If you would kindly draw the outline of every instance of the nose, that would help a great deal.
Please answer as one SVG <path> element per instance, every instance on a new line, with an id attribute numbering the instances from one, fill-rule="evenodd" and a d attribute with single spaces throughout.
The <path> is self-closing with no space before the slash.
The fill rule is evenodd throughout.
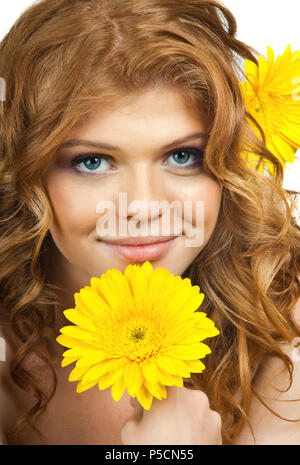
<path id="1" fill-rule="evenodd" d="M 126 218 L 129 220 L 132 216 L 141 223 L 145 223 L 157 220 L 161 215 L 161 209 L 154 208 L 153 201 L 160 202 L 165 199 L 165 191 L 163 177 L 159 175 L 155 169 L 150 166 L 150 163 L 144 162 L 142 163 L 137 163 L 129 169 L 130 171 L 120 184 L 121 192 L 127 194 L 127 207 Z M 124 218 L 124 212 L 117 211 L 119 215 Z"/>

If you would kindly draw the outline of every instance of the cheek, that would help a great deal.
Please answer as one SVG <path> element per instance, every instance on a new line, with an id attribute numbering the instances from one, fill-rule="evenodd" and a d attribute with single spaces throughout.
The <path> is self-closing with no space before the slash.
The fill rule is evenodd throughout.
<path id="1" fill-rule="evenodd" d="M 96 209 L 98 198 L 88 189 L 69 180 L 68 178 L 60 176 L 54 176 L 47 182 L 47 188 L 53 209 L 54 217 L 50 230 L 59 234 L 76 234 L 94 229 L 97 216 Z"/>
<path id="2" fill-rule="evenodd" d="M 212 232 L 216 224 L 220 207 L 222 195 L 222 188 L 216 182 L 211 179 L 208 179 L 207 183 L 203 192 L 203 197 L 202 199 L 204 203 L 204 220 L 205 228 L 208 228 Z"/>
<path id="3" fill-rule="evenodd" d="M 210 234 L 213 230 L 215 226 L 219 212 L 222 195 L 222 187 L 208 176 L 206 176 L 191 181 L 179 192 L 178 188 L 175 194 L 178 199 L 179 195 L 183 199 L 182 204 L 182 211 L 185 212 L 185 218 L 195 227 L 200 227 L 199 220 L 202 226 L 204 220 L 205 235 Z"/>
<path id="4" fill-rule="evenodd" d="M 213 180 L 207 177 L 204 182 L 202 182 L 194 189 L 194 193 L 190 188 L 190 200 L 192 200 L 193 207 L 192 212 L 192 233 L 185 231 L 187 236 L 189 236 L 189 244 L 188 248 L 185 248 L 185 253 L 187 253 L 191 262 L 206 245 L 211 237 L 215 228 L 217 221 L 221 203 L 222 195 L 222 188 Z"/>

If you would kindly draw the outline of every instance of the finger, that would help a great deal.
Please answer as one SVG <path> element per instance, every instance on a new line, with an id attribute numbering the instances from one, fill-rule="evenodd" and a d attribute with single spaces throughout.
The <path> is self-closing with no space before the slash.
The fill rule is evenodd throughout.
<path id="1" fill-rule="evenodd" d="M 140 421 L 143 416 L 143 409 L 142 407 L 136 398 L 130 397 L 130 403 L 134 409 L 134 410 L 130 418 L 131 419 L 135 421 Z"/>
<path id="2" fill-rule="evenodd" d="M 178 403 L 182 389 L 182 387 L 174 386 L 166 386 L 166 394 L 167 392 L 166 398 L 159 399 L 155 397 L 153 397 L 150 410 L 143 410 L 143 415 L 145 418 L 149 416 L 154 417 L 152 416 L 163 411 L 167 412 L 168 411 L 173 408 L 176 403 Z"/>
<path id="3" fill-rule="evenodd" d="M 167 386 L 167 399 L 163 401 L 166 408 L 175 406 L 175 405 L 179 406 L 183 404 L 187 407 L 189 407 L 197 405 L 203 408 L 209 408 L 209 402 L 208 398 L 204 392 L 198 389 L 190 389 L 186 387 L 170 386 L 172 387 Z"/>
<path id="4" fill-rule="evenodd" d="M 135 444 L 136 441 L 134 441 L 136 424 L 135 422 L 131 420 L 127 420 L 125 424 L 123 426 L 121 432 L 121 443 L 124 445 L 130 445 Z"/>

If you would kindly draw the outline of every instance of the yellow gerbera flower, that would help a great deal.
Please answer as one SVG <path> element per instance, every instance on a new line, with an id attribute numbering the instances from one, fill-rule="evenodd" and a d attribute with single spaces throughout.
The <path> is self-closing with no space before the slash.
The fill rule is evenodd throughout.
<path id="1" fill-rule="evenodd" d="M 66 366 L 76 361 L 76 365 L 70 374 L 69 381 L 79 381 L 76 392 L 82 392 L 98 384 L 100 391 L 110 387 L 113 399 L 119 401 L 126 389 L 131 396 L 136 398 L 145 409 L 150 409 L 153 396 L 160 400 L 167 395 L 165 386 L 183 386 L 183 377 L 190 377 L 191 372 L 200 373 L 205 369 L 205 365 L 199 360 L 211 352 L 210 348 L 201 341 L 209 337 L 216 336 L 219 332 L 213 321 L 206 317 L 205 312 L 196 312 L 203 300 L 204 294 L 199 292 L 199 286 L 192 286 L 189 278 L 183 279 L 179 276 L 175 276 L 165 268 L 157 268 L 154 272 L 151 264 L 147 261 L 142 266 L 129 264 L 123 274 L 117 269 L 109 270 L 99 278 L 93 277 L 90 286 L 86 286 L 75 294 L 75 308 L 64 310 L 64 316 L 75 325 L 62 327 L 56 341 L 69 349 L 63 353 L 62 366 Z"/>
<path id="2" fill-rule="evenodd" d="M 271 47 L 267 47 L 268 62 L 263 56 L 259 56 L 258 67 L 252 60 L 245 60 L 245 66 L 246 82 L 241 82 L 240 84 L 247 110 L 257 121 L 263 129 L 266 139 L 266 147 L 279 159 L 285 170 L 286 162 L 290 163 L 294 163 L 294 154 L 300 146 L 300 99 L 296 91 L 299 85 L 300 71 L 300 51 L 293 52 L 292 54 L 290 44 L 286 49 L 283 55 L 274 60 L 274 52 Z M 249 164 L 254 167 L 259 159 L 259 157 L 249 153 L 248 160 Z M 268 168 L 271 175 L 273 175 L 273 168 L 269 161 L 264 160 Z M 259 132 L 253 123 L 249 120 L 250 124 L 260 139 L 261 137 Z M 259 172 L 263 173 L 264 165 L 262 162 L 259 167 Z"/>

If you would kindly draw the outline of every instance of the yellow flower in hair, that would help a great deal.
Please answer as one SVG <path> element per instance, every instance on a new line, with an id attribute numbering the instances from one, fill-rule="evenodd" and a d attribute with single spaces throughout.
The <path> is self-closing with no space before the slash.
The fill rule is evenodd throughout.
<path id="1" fill-rule="evenodd" d="M 258 66 L 252 60 L 245 60 L 245 66 L 246 82 L 241 82 L 240 84 L 247 111 L 254 117 L 263 129 L 266 139 L 266 146 L 279 160 L 285 169 L 286 162 L 293 163 L 295 153 L 300 146 L 300 51 L 292 52 L 289 44 L 282 56 L 275 59 L 272 47 L 267 47 L 267 61 L 263 56 L 259 56 Z M 254 167 L 259 159 L 258 155 L 248 154 L 248 163 Z M 254 123 L 249 120 L 250 125 L 261 140 L 260 134 Z M 270 174 L 273 175 L 273 168 L 269 161 L 264 160 L 268 167 Z M 259 171 L 263 173 L 264 165 L 260 164 Z"/>
<path id="2" fill-rule="evenodd" d="M 123 274 L 117 269 L 109 270 L 99 278 L 92 277 L 90 286 L 86 286 L 74 294 L 75 308 L 64 310 L 64 316 L 75 325 L 62 327 L 57 341 L 69 349 L 63 353 L 62 366 L 66 366 L 76 361 L 76 365 L 69 375 L 69 381 L 79 381 L 76 392 L 82 392 L 96 385 L 101 390 L 111 387 L 112 398 L 117 401 L 122 397 L 126 389 L 131 396 L 136 398 L 145 409 L 150 409 L 153 396 L 160 400 L 167 397 L 166 386 L 183 386 L 183 377 L 188 378 L 191 373 L 200 373 L 206 368 L 200 359 L 211 353 L 211 349 L 201 341 L 209 337 L 216 336 L 219 332 L 213 321 L 206 317 L 206 313 L 197 311 L 203 300 L 204 294 L 199 292 L 199 286 L 192 286 L 189 278 L 183 279 L 168 272 L 167 268 L 157 268 L 154 272 L 151 264 L 147 261 L 142 266 L 129 264 Z"/>

